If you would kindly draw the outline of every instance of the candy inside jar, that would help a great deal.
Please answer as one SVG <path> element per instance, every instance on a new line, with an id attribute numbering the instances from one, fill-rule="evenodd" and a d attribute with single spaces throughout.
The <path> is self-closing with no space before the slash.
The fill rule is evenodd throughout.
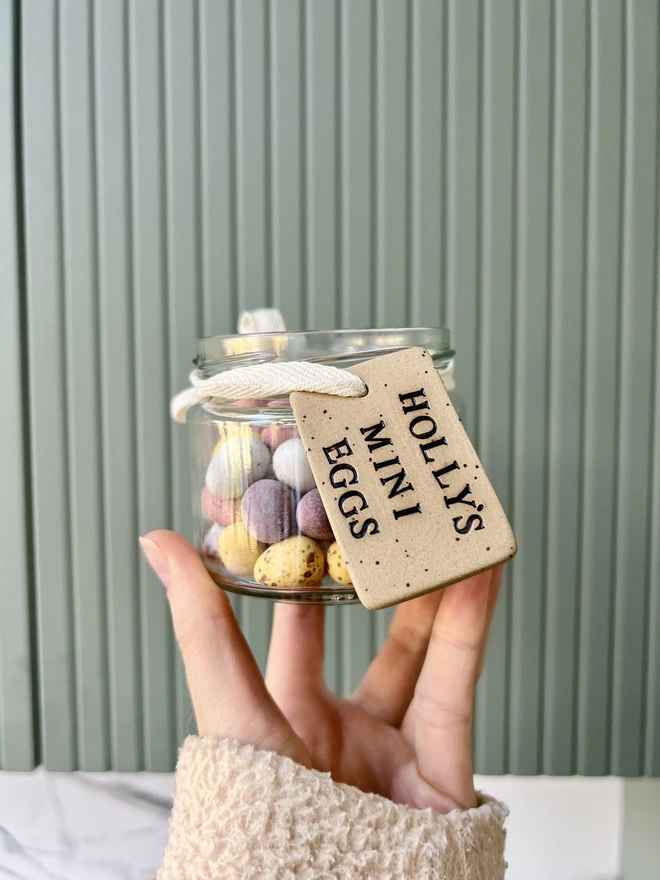
<path id="1" fill-rule="evenodd" d="M 277 408 L 267 406 L 267 401 L 250 401 L 251 406 L 243 406 L 241 401 L 223 405 L 224 412 L 231 411 L 231 416 L 224 418 L 197 418 L 195 422 L 194 462 L 196 471 L 204 468 L 202 487 L 195 498 L 202 556 L 214 579 L 223 587 L 276 598 L 285 598 L 301 601 L 318 601 L 321 593 L 331 593 L 335 602 L 355 602 L 355 595 L 297 430 L 286 401 L 279 400 Z"/>
<path id="2" fill-rule="evenodd" d="M 218 585 L 231 591 L 285 601 L 341 604 L 358 602 L 347 567 L 317 487 L 287 396 L 281 393 L 270 397 L 232 400 L 208 397 L 187 410 L 196 541 L 205 565 Z M 382 354 L 414 346 L 425 347 L 450 380 L 453 358 L 447 330 L 362 330 L 268 333 L 203 339 L 198 342 L 197 373 L 205 377 L 224 376 L 235 368 L 274 363 L 310 361 L 345 368 Z"/>

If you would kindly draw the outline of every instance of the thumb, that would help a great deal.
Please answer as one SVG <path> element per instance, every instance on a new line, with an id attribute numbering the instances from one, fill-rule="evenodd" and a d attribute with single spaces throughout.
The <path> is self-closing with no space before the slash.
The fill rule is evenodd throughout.
<path id="1" fill-rule="evenodd" d="M 257 664 L 239 627 L 227 596 L 212 580 L 195 549 L 182 537 L 170 531 L 155 531 L 140 539 L 141 547 L 152 567 L 166 587 L 176 636 L 182 653 L 190 692 L 200 735 L 230 738 L 243 744 L 281 753 L 305 764 L 306 749 L 268 693 Z"/>

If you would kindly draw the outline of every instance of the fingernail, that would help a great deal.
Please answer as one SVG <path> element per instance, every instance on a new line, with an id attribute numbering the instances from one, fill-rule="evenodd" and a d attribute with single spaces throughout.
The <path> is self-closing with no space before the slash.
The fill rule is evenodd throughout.
<path id="1" fill-rule="evenodd" d="M 169 588 L 171 577 L 171 570 L 166 557 L 156 543 L 147 538 L 141 537 L 139 539 L 140 545 L 150 565 L 165 587 Z"/>

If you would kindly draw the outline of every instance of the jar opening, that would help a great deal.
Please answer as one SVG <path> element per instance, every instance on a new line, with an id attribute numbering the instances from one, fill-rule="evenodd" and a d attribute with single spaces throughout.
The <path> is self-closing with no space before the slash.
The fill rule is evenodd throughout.
<path id="1" fill-rule="evenodd" d="M 393 352 L 402 348 L 419 347 L 427 349 L 438 366 L 449 363 L 455 354 L 450 345 L 450 331 L 446 328 L 388 328 L 359 330 L 353 329 L 300 331 L 206 337 L 198 340 L 196 364 L 202 372 L 213 373 L 242 366 L 279 361 L 306 360 L 343 367 L 349 367 L 374 357 Z"/>

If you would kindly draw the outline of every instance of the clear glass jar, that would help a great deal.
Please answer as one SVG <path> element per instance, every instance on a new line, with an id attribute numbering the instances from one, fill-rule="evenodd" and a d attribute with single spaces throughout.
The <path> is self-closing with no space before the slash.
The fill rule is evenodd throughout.
<path id="1" fill-rule="evenodd" d="M 187 412 L 196 543 L 207 568 L 218 585 L 230 591 L 277 600 L 349 604 L 358 600 L 325 514 L 287 398 L 258 400 L 212 401 L 194 406 Z M 196 364 L 204 377 L 240 367 L 273 362 L 306 360 L 345 368 L 403 348 L 422 347 L 428 350 L 441 374 L 451 372 L 454 354 L 448 329 L 417 328 L 413 329 L 310 331 L 210 337 L 198 341 Z M 446 381 L 449 391 L 454 384 Z"/>

